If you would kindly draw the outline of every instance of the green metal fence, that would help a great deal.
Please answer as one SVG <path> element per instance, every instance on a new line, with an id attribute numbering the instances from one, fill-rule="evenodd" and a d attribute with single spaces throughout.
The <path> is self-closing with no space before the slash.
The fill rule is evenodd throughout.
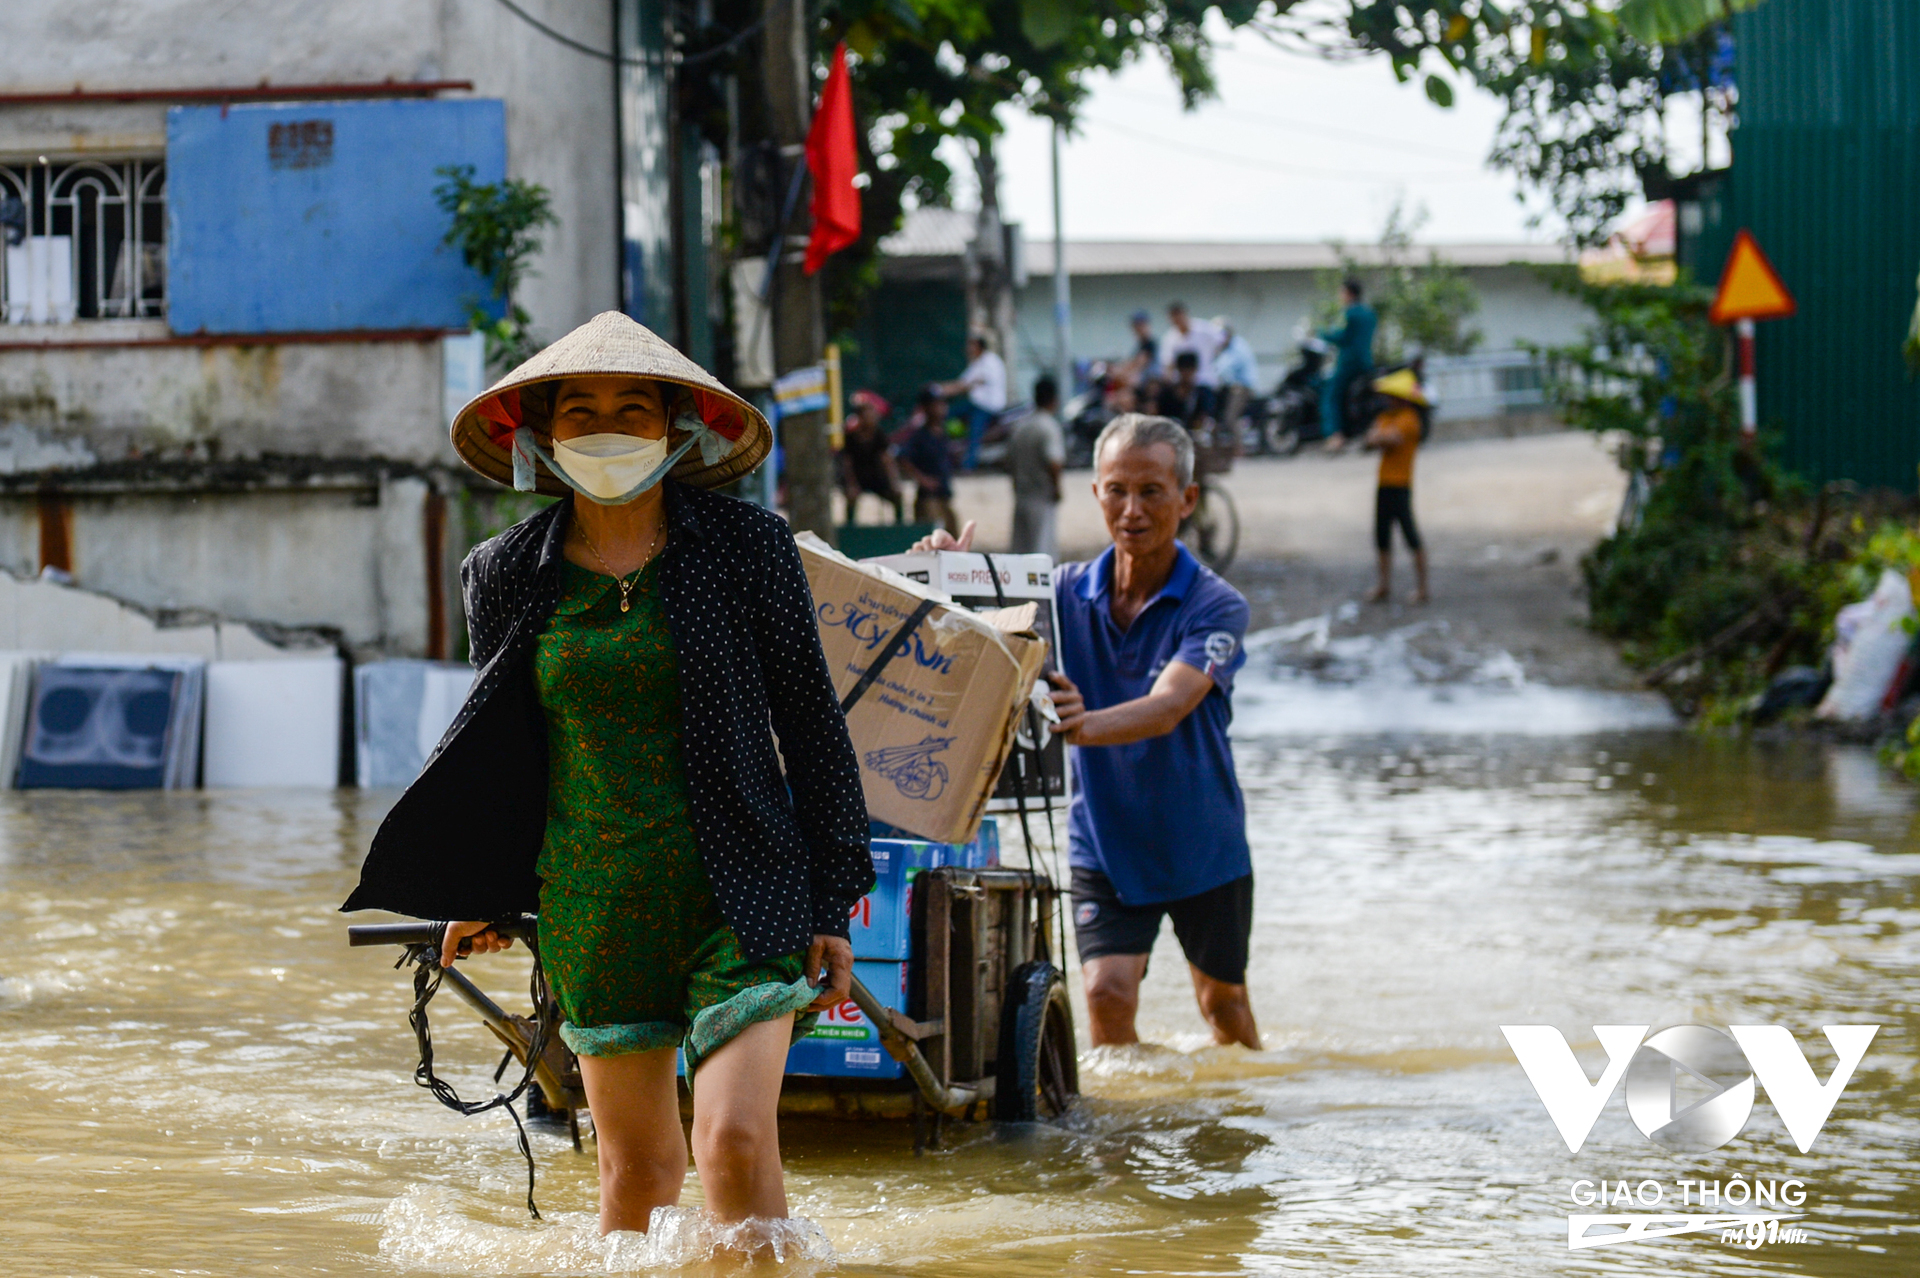
<path id="1" fill-rule="evenodd" d="M 888 426 L 897 427 L 912 410 L 914 395 L 929 382 L 955 378 L 965 365 L 966 307 L 964 292 L 959 285 L 935 281 L 887 281 L 874 290 L 855 333 L 856 349 L 845 354 L 843 379 L 847 391 L 872 388 L 895 404 L 895 416 Z"/>
<path id="2" fill-rule="evenodd" d="M 1733 138 L 1734 161 L 1720 216 L 1702 235 L 1703 276 L 1711 285 L 1739 227 L 1751 229 L 1800 305 L 1795 318 L 1761 323 L 1756 347 L 1761 425 L 1783 427 L 1787 464 L 1816 483 L 1839 478 L 1914 492 L 1920 463 L 1920 387 L 1906 373 L 1899 349 L 1915 304 L 1915 275 L 1920 272 L 1920 3 L 1915 0 L 1770 0 L 1736 20 L 1741 123 Z"/>

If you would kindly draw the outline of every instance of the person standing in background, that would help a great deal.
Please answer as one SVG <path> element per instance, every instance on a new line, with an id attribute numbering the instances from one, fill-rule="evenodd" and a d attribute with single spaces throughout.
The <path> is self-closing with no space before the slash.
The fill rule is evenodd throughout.
<path id="1" fill-rule="evenodd" d="M 1430 402 L 1411 369 L 1402 369 L 1372 382 L 1372 389 L 1385 397 L 1387 406 L 1378 414 L 1363 441 L 1365 447 L 1381 451 L 1376 500 L 1375 538 L 1378 557 L 1377 587 L 1367 597 L 1368 602 L 1386 602 L 1390 597 L 1392 561 L 1391 536 L 1394 525 L 1398 524 L 1415 565 L 1416 589 L 1411 601 L 1416 604 L 1429 603 L 1427 559 L 1412 513 L 1411 484 L 1416 450 L 1422 440 L 1422 411 Z"/>
<path id="2" fill-rule="evenodd" d="M 860 390 L 850 396 L 854 411 L 844 425 L 842 448 L 838 456 L 843 491 L 846 501 L 846 523 L 858 524 L 858 499 L 864 493 L 872 493 L 891 507 L 895 525 L 905 521 L 898 471 L 891 453 L 890 441 L 879 426 L 891 406 L 875 392 Z"/>
<path id="3" fill-rule="evenodd" d="M 1235 427 L 1255 391 L 1258 379 L 1258 367 L 1250 345 L 1243 336 L 1236 333 L 1227 318 L 1219 315 L 1212 321 L 1222 334 L 1225 340 L 1214 366 L 1217 384 L 1217 414 L 1219 422 L 1230 428 Z"/>
<path id="4" fill-rule="evenodd" d="M 963 468 L 969 471 L 976 469 L 982 437 L 993 417 L 1006 409 L 1008 396 L 1008 374 L 1002 358 L 992 350 L 990 338 L 984 333 L 974 333 L 967 338 L 966 349 L 969 362 L 959 377 L 936 387 L 943 397 L 964 395 L 970 404 L 964 418 L 967 430 L 967 444 Z"/>
<path id="5" fill-rule="evenodd" d="M 1112 370 L 1111 376 L 1119 383 L 1135 388 L 1161 375 L 1162 371 L 1159 361 L 1159 343 L 1152 331 L 1150 313 L 1143 309 L 1132 312 L 1130 319 L 1135 348 L 1133 353 L 1125 363 Z"/>
<path id="6" fill-rule="evenodd" d="M 1340 291 L 1343 310 L 1342 328 L 1322 330 L 1319 336 L 1335 346 L 1337 354 L 1334 370 L 1322 387 L 1321 425 L 1330 451 L 1340 451 L 1367 423 L 1349 421 L 1346 405 L 1352 382 L 1370 373 L 1373 365 L 1372 348 L 1377 322 L 1376 312 L 1363 302 L 1363 285 L 1357 278 L 1349 278 L 1342 283 Z"/>
<path id="7" fill-rule="evenodd" d="M 1155 410 L 1159 415 L 1178 421 L 1190 431 L 1210 432 L 1215 421 L 1215 398 L 1212 390 L 1197 381 L 1200 359 L 1195 351 L 1183 350 L 1174 359 L 1175 381 L 1160 388 L 1156 397 Z"/>
<path id="8" fill-rule="evenodd" d="M 1186 304 L 1180 300 L 1169 304 L 1168 313 L 1171 326 L 1161 339 L 1158 354 L 1159 362 L 1164 370 L 1174 370 L 1179 356 L 1186 351 L 1197 355 L 1196 381 L 1198 385 L 1211 389 L 1217 385 L 1214 362 L 1225 344 L 1224 334 L 1209 321 L 1194 321 Z"/>
<path id="9" fill-rule="evenodd" d="M 916 523 L 934 523 L 957 535 L 958 527 L 952 504 L 952 464 L 945 431 L 946 402 L 934 387 L 922 391 L 917 402 L 917 410 L 907 435 L 898 450 L 899 462 L 915 485 L 914 519 Z"/>
<path id="10" fill-rule="evenodd" d="M 1057 417 L 1058 387 L 1052 376 L 1042 375 L 1033 385 L 1034 412 L 1015 426 L 1008 443 L 1007 459 L 1013 487 L 1014 507 L 1011 547 L 1012 553 L 1042 553 L 1058 561 L 1057 509 L 1061 499 L 1061 478 L 1065 455 L 1064 434 Z"/>

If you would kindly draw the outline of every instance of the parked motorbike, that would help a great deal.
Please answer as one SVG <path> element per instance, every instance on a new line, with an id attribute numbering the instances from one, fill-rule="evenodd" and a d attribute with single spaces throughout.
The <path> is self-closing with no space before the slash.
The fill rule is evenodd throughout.
<path id="1" fill-rule="evenodd" d="M 1286 372 L 1272 394 L 1252 400 L 1239 421 L 1244 451 L 1250 454 L 1292 456 L 1308 443 L 1320 438 L 1320 393 L 1329 346 L 1317 338 L 1300 342 L 1297 362 Z"/>
<path id="2" fill-rule="evenodd" d="M 1092 467 L 1094 444 L 1099 434 L 1113 415 L 1106 405 L 1107 380 L 1105 364 L 1097 363 L 1088 369 L 1090 383 L 1088 389 L 1069 398 L 1063 407 L 1062 418 L 1065 425 L 1065 467 L 1071 469 Z"/>

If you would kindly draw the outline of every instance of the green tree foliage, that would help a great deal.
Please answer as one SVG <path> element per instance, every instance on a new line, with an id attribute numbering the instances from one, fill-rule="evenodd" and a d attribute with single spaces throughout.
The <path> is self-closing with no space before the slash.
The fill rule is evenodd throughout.
<path id="1" fill-rule="evenodd" d="M 898 227 L 905 205 L 949 206 L 954 175 L 939 148 L 952 138 L 976 155 L 992 146 L 1002 127 L 1001 110 L 1018 109 L 1071 126 L 1097 72 L 1114 72 L 1144 57 L 1158 57 L 1168 67 L 1189 106 L 1214 95 L 1206 23 L 1211 12 L 1231 28 L 1245 26 L 1264 9 L 1258 0 L 1201 3 L 1194 0 L 824 0 L 818 10 L 823 51 L 843 38 L 852 52 L 851 73 L 869 183 L 863 199 L 863 237 L 858 246 L 833 258 L 828 267 L 830 328 L 851 328 L 865 291 L 878 281 L 873 261 L 879 239 Z M 1289 10 L 1298 0 L 1267 0 L 1266 12 Z"/>
<path id="2" fill-rule="evenodd" d="M 1901 348 L 1910 373 L 1920 374 L 1920 300 L 1917 300 L 1907 336 Z"/>
<path id="3" fill-rule="evenodd" d="M 1582 284 L 1569 271 L 1560 282 L 1590 305 L 1598 321 L 1581 344 L 1544 351 L 1553 374 L 1549 388 L 1568 423 L 1612 440 L 1629 484 L 1619 526 L 1582 560 L 1593 627 L 1626 642 L 1625 652 L 1682 711 L 1728 721 L 1786 664 L 1819 664 L 1838 608 L 1868 591 L 1887 548 L 1871 538 L 1900 512 L 1892 494 L 1855 495 L 1838 486 L 1813 494 L 1773 462 L 1765 441 L 1746 441 L 1740 432 L 1725 333 L 1707 322 L 1710 293 L 1684 280 L 1672 286 Z"/>
<path id="4" fill-rule="evenodd" d="M 473 182 L 473 166 L 446 166 L 434 170 L 443 180 L 434 190 L 435 199 L 451 219 L 443 243 L 460 248 L 464 262 L 488 282 L 490 297 L 469 303 L 469 319 L 474 330 L 484 333 L 489 365 L 500 371 L 517 364 L 534 354 L 539 344 L 531 334 L 529 314 L 513 301 L 515 291 L 530 269 L 530 259 L 541 247 L 540 231 L 557 224 L 547 188 L 518 178 L 483 184 Z M 503 313 L 495 319 L 486 303 L 498 304 Z"/>
<path id="5" fill-rule="evenodd" d="M 870 263 L 879 239 L 897 227 L 906 202 L 940 206 L 950 201 L 953 177 L 938 148 L 953 137 L 975 150 L 993 145 L 1003 108 L 1023 109 L 1071 128 L 1095 77 L 1149 57 L 1164 63 L 1190 107 L 1215 95 L 1208 20 L 1230 31 L 1260 34 L 1282 47 L 1324 57 L 1382 56 L 1402 82 L 1419 76 L 1430 99 L 1445 107 L 1455 100 L 1455 81 L 1481 86 L 1505 98 L 1508 115 L 1491 161 L 1512 170 L 1562 216 L 1579 242 L 1597 241 L 1624 204 L 1637 172 L 1665 164 L 1658 126 L 1663 73 L 1675 64 L 1667 47 L 1698 38 L 1702 29 L 1759 0 L 1532 0 L 1503 6 L 1483 0 L 1342 0 L 1314 5 L 1288 0 L 822 0 L 817 11 L 821 49 L 847 40 L 869 178 L 862 245 L 834 260 L 830 279 L 842 319 L 852 314 L 859 293 L 877 278 Z"/>

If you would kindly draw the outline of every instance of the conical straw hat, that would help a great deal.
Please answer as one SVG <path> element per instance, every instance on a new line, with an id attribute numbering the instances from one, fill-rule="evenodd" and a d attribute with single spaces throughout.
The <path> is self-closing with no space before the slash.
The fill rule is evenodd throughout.
<path id="1" fill-rule="evenodd" d="M 1380 393 L 1425 407 L 1431 405 L 1429 400 L 1411 368 L 1404 368 L 1372 381 L 1372 389 Z"/>
<path id="2" fill-rule="evenodd" d="M 505 486 L 512 485 L 512 436 L 517 425 L 531 426 L 541 445 L 551 447 L 548 385 L 569 377 L 622 375 L 659 382 L 665 392 L 681 387 L 681 396 L 667 395 L 669 421 L 679 412 L 692 411 L 733 445 L 728 454 L 715 463 L 704 461 L 701 448 L 691 448 L 670 473 L 675 480 L 710 489 L 727 484 L 753 470 L 770 453 L 773 433 L 761 412 L 651 331 L 620 312 L 602 313 L 532 356 L 462 408 L 450 426 L 453 448 L 471 469 Z M 561 497 L 570 490 L 542 465 L 535 465 L 536 491 Z"/>

